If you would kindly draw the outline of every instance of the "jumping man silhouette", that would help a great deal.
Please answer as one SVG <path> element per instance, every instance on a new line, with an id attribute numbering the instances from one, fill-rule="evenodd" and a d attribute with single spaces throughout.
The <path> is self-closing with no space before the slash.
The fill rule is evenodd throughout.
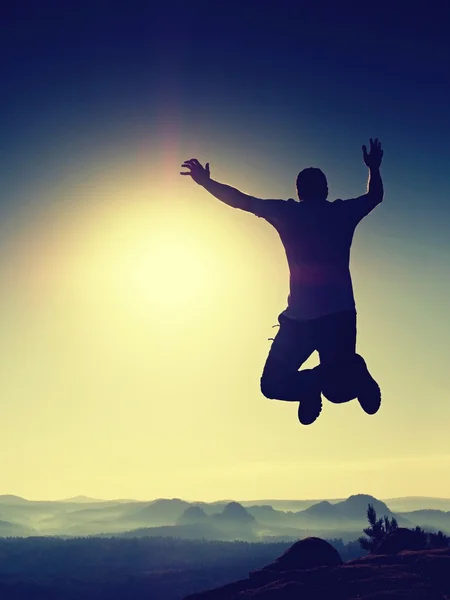
<path id="1" fill-rule="evenodd" d="M 306 168 L 298 174 L 296 184 L 299 200 L 264 200 L 247 195 L 234 188 L 211 179 L 208 162 L 204 168 L 195 157 L 183 163 L 182 167 L 189 169 L 181 175 L 188 175 L 211 194 L 231 207 L 242 209 L 266 220 L 276 229 L 284 246 L 290 273 L 290 290 L 287 307 L 278 317 L 279 328 L 271 347 L 261 377 L 261 391 L 266 398 L 299 402 L 298 419 L 304 425 L 314 423 L 322 409 L 321 393 L 332 402 L 345 402 L 356 397 L 366 413 L 373 414 L 378 411 L 381 401 L 380 388 L 369 372 L 363 358 L 356 353 L 356 310 L 349 264 L 353 234 L 358 223 L 383 201 L 383 187 L 380 170 L 383 153 L 380 142 L 376 139 L 370 139 L 370 148 L 362 147 L 364 161 L 369 169 L 367 193 L 354 199 L 328 201 L 328 183 L 323 171 L 316 168 Z M 319 351 L 320 364 L 312 369 L 298 370 L 314 351 Z"/>

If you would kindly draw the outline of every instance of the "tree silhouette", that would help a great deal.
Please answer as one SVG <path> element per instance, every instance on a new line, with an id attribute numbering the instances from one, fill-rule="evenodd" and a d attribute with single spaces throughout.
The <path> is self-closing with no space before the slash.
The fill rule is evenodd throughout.
<path id="1" fill-rule="evenodd" d="M 390 520 L 386 515 L 382 518 L 377 519 L 376 512 L 372 504 L 368 504 L 367 516 L 370 526 L 363 530 L 368 537 L 362 536 L 357 540 L 362 548 L 370 553 L 374 552 L 385 535 L 398 528 L 398 523 L 394 517 Z M 411 530 L 420 542 L 419 546 L 427 549 L 438 548 L 448 548 L 450 545 L 450 537 L 441 531 L 435 533 L 427 532 L 419 526 L 417 526 Z"/>
<path id="2" fill-rule="evenodd" d="M 386 515 L 382 518 L 377 519 L 376 512 L 372 504 L 368 504 L 367 516 L 370 526 L 363 530 L 368 537 L 361 536 L 358 540 L 362 549 L 373 552 L 386 534 L 398 528 L 398 524 L 394 516 L 391 520 Z"/>
<path id="3" fill-rule="evenodd" d="M 421 527 L 417 526 L 413 529 L 412 530 L 419 541 L 420 539 L 420 548 L 427 548 L 428 544 L 428 534 Z"/>
<path id="4" fill-rule="evenodd" d="M 431 549 L 432 548 L 448 548 L 450 544 L 450 537 L 445 534 L 441 531 L 436 532 L 438 533 L 428 533 L 427 547 Z"/>

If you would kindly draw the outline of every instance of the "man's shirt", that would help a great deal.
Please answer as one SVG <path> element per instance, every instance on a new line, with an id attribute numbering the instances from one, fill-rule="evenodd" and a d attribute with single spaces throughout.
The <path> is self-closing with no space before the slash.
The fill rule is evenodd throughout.
<path id="1" fill-rule="evenodd" d="M 277 231 L 285 249 L 290 272 L 290 289 L 287 309 L 283 312 L 288 317 L 299 320 L 310 320 L 338 312 L 356 309 L 349 265 L 351 244 L 356 226 L 376 205 L 370 196 L 363 196 L 356 199 L 314 202 L 299 202 L 292 199 L 287 200 L 268 200 L 252 199 L 250 211 L 272 224 Z"/>

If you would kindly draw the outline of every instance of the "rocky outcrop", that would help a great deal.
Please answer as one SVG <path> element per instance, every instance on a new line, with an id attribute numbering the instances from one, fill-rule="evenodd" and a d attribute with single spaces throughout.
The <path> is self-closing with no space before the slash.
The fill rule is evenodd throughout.
<path id="1" fill-rule="evenodd" d="M 293 545 L 278 559 L 263 569 L 250 573 L 249 578 L 212 590 L 188 596 L 185 600 L 312 600 L 320 599 L 334 600 L 450 600 L 450 548 L 418 551 L 404 550 L 396 554 L 375 554 L 345 563 L 328 548 L 327 542 L 313 538 L 308 538 Z M 312 556 L 307 556 L 309 548 Z"/>
<path id="2" fill-rule="evenodd" d="M 262 571 L 287 571 L 292 569 L 303 570 L 323 566 L 336 566 L 342 564 L 342 560 L 339 554 L 335 548 L 325 540 L 315 537 L 309 537 L 295 543 L 290 547 L 277 559 L 272 563 L 262 569 Z"/>

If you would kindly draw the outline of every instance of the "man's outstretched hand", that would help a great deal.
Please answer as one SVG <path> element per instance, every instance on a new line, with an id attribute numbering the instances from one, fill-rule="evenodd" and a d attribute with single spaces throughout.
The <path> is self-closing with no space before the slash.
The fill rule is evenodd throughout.
<path id="1" fill-rule="evenodd" d="M 197 159 L 193 158 L 188 160 L 183 163 L 182 168 L 187 168 L 190 170 L 187 172 L 180 172 L 181 175 L 190 175 L 195 182 L 200 185 L 204 185 L 210 178 L 209 162 L 204 168 Z"/>
<path id="2" fill-rule="evenodd" d="M 362 146 L 364 163 L 370 168 L 374 168 L 375 169 L 380 167 L 383 155 L 383 151 L 381 148 L 381 144 L 376 137 L 374 141 L 371 137 L 370 140 L 370 149 L 368 153 L 365 145 Z"/>

